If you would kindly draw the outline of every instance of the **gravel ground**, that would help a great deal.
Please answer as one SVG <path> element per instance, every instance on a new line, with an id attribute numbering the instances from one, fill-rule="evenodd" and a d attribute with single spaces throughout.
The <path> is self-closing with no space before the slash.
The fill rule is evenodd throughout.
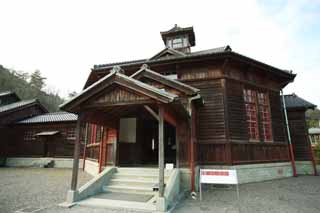
<path id="1" fill-rule="evenodd" d="M 297 177 L 259 183 L 247 184 L 240 186 L 240 199 L 238 200 L 234 189 L 218 189 L 207 186 L 203 194 L 203 201 L 195 200 L 188 198 L 179 203 L 174 211 L 178 213 L 212 212 L 219 213 L 236 213 L 285 212 L 292 213 L 305 212 L 307 213 L 320 212 L 320 177 L 306 176 Z M 0 168 L 0 213 L 7 213 L 31 206 L 36 207 L 44 207 L 44 209 L 36 213 L 98 213 L 111 212 L 115 213 L 134 212 L 132 211 L 92 208 L 76 206 L 69 209 L 58 207 L 57 204 L 63 202 L 70 184 L 71 176 L 71 169 L 60 169 Z M 92 177 L 80 171 L 79 178 L 81 185 L 87 181 Z"/>
<path id="2" fill-rule="evenodd" d="M 64 201 L 66 196 L 66 191 L 70 188 L 71 176 L 71 169 L 38 168 L 0 168 L 0 213 L 7 213 L 14 212 L 17 210 L 29 207 L 48 207 Z M 79 185 L 83 184 L 93 177 L 79 170 Z"/>
<path id="3" fill-rule="evenodd" d="M 255 213 L 270 212 L 275 213 L 279 212 L 284 213 L 320 213 L 320 177 L 308 176 L 302 176 L 295 178 L 289 178 L 278 180 L 241 185 L 240 188 L 240 200 L 237 199 L 236 191 L 233 189 L 213 189 L 210 185 L 203 194 L 203 201 L 194 200 L 189 198 L 178 204 L 174 212 L 181 213 L 209 212 L 222 213 Z"/>

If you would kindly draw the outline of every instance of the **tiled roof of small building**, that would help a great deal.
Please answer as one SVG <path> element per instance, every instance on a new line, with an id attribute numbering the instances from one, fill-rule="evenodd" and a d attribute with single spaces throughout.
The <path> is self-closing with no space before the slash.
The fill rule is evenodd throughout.
<path id="1" fill-rule="evenodd" d="M 65 112 L 55 112 L 53 113 L 48 113 L 36 116 L 17 122 L 19 124 L 23 124 L 40 123 L 47 123 L 58 122 L 77 121 L 78 116 L 76 114 Z"/>
<path id="2" fill-rule="evenodd" d="M 0 113 L 3 113 L 8 111 L 13 110 L 24 107 L 25 106 L 39 102 L 35 99 L 31 99 L 33 100 L 26 100 L 20 101 L 5 105 L 0 107 Z"/>
<path id="3" fill-rule="evenodd" d="M 294 94 L 286 95 L 284 96 L 287 109 L 288 108 L 306 108 L 304 109 L 314 108 L 317 106 L 305 100 L 293 93 Z"/>
<path id="4" fill-rule="evenodd" d="M 4 92 L 0 92 L 0 97 L 10 95 L 15 93 L 11 91 L 2 91 Z"/>

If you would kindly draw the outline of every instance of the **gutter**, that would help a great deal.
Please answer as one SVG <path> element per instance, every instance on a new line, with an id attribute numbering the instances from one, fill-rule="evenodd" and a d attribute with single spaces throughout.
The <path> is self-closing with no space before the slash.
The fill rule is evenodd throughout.
<path id="1" fill-rule="evenodd" d="M 287 132 L 288 138 L 289 152 L 292 168 L 293 172 L 293 176 L 296 177 L 297 177 L 296 167 L 295 162 L 293 148 L 291 140 L 290 128 L 289 128 L 287 112 L 285 100 L 283 93 L 283 90 L 280 90 L 280 91 L 282 98 L 283 107 L 285 119 L 285 121 Z"/>

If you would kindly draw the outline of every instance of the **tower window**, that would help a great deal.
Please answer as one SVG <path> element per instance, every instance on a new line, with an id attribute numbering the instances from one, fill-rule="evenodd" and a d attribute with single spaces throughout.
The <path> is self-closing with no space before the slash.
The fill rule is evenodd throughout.
<path id="1" fill-rule="evenodd" d="M 176 36 L 178 37 L 169 38 L 167 41 L 167 46 L 175 49 L 177 48 L 181 48 L 189 46 L 188 45 L 188 41 L 186 36 Z"/>

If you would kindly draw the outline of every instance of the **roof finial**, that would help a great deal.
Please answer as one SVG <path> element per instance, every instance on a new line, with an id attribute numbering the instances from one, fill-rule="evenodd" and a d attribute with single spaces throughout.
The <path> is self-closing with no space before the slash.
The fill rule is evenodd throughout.
<path id="1" fill-rule="evenodd" d="M 143 64 L 141 67 L 141 69 L 149 69 L 149 68 L 148 64 Z"/>
<path id="2" fill-rule="evenodd" d="M 124 72 L 122 68 L 118 65 L 115 66 L 114 65 L 111 71 L 114 72 L 119 73 L 123 73 Z"/>

